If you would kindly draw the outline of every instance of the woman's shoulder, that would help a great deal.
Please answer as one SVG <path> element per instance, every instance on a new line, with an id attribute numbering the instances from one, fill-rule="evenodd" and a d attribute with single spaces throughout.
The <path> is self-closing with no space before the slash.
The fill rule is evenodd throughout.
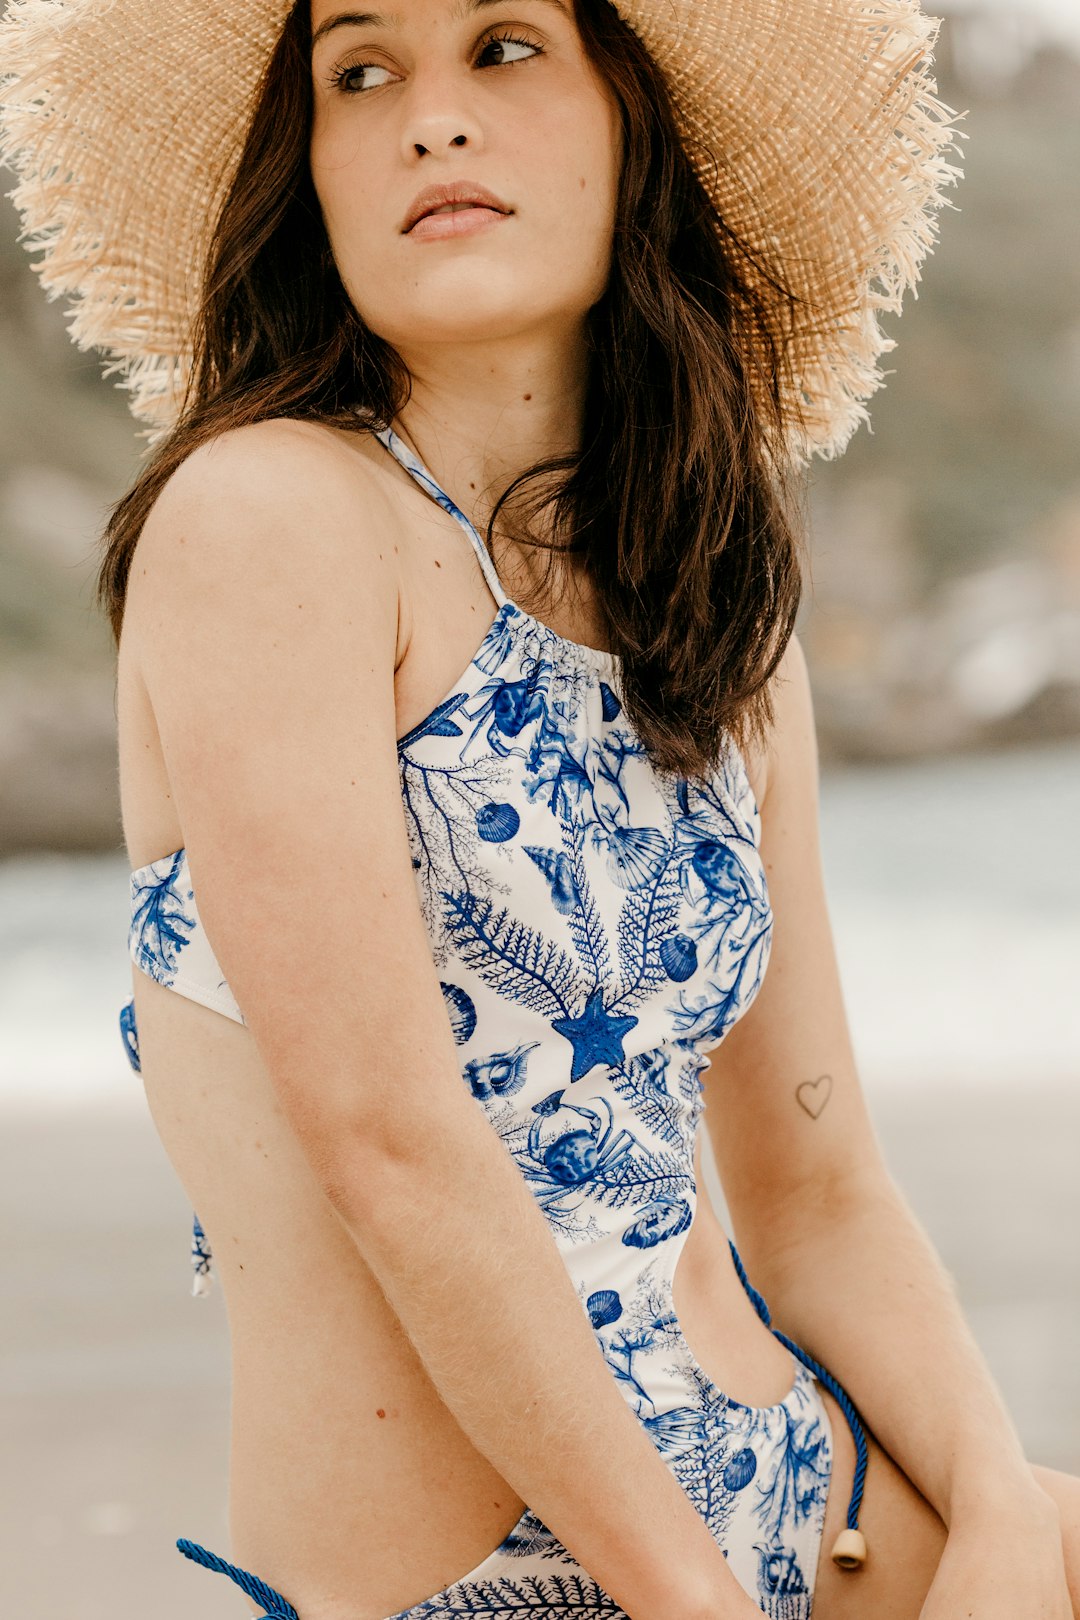
<path id="1" fill-rule="evenodd" d="M 226 428 L 193 447 L 171 471 L 158 492 L 151 513 L 169 513 L 184 501 L 286 503 L 286 508 L 299 507 L 348 489 L 351 494 L 358 479 L 370 485 L 373 493 L 385 485 L 379 474 L 385 455 L 368 430 L 348 430 L 315 420 L 280 416 Z"/>
<path id="2" fill-rule="evenodd" d="M 290 600 L 331 601 L 342 591 L 362 590 L 369 599 L 384 598 L 388 612 L 398 610 L 398 535 L 402 515 L 392 487 L 368 448 L 370 435 L 326 430 L 321 424 L 292 418 L 271 418 L 225 430 L 196 447 L 169 473 L 147 514 L 131 559 L 124 623 L 129 646 L 144 639 L 140 633 L 188 611 L 221 616 L 257 600 L 272 613 L 277 600 L 283 611 Z M 229 633 L 247 634 L 253 620 L 247 614 Z"/>
<path id="3" fill-rule="evenodd" d="M 277 416 L 225 429 L 192 448 L 163 480 L 144 521 L 136 549 L 145 563 L 147 552 L 171 551 L 179 538 L 244 566 L 256 561 L 269 535 L 278 538 L 280 560 L 287 561 L 280 548 L 292 535 L 308 559 L 321 550 L 347 545 L 354 554 L 368 536 L 376 543 L 397 520 L 399 509 L 379 459 L 381 451 L 369 433 L 334 429 L 320 422 Z"/>

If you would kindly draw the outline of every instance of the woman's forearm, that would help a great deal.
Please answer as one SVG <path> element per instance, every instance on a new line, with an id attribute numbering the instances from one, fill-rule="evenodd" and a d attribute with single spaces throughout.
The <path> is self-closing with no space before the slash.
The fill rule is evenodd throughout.
<path id="1" fill-rule="evenodd" d="M 408 1140 L 388 1151 L 368 1141 L 338 1155 L 336 1173 L 323 1176 L 327 1192 L 413 1343 L 442 1399 L 471 1440 L 632 1620 L 736 1620 L 757 1611 L 732 1574 L 713 1536 L 628 1405 L 599 1352 L 595 1336 L 547 1225 L 512 1158 L 475 1103 L 465 1094 L 410 1114 Z"/>
<path id="2" fill-rule="evenodd" d="M 772 1323 L 820 1361 L 845 1387 L 871 1431 L 947 1524 L 1019 1506 L 1023 1498 L 1039 1491 L 1008 1410 L 962 1312 L 951 1277 L 895 1182 L 877 1173 L 857 1191 L 802 1205 L 799 1231 L 773 1260 L 746 1245 L 743 1256 L 772 1313 Z"/>

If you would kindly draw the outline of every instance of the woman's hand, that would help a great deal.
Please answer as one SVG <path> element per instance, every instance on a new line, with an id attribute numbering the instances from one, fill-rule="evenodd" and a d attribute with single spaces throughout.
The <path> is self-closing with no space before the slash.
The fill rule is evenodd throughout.
<path id="1" fill-rule="evenodd" d="M 1074 1620 L 1074 1611 L 1067 1584 L 1059 1510 L 1052 1498 L 1040 1490 L 1037 1497 L 1018 1502 L 1013 1512 L 957 1520 L 950 1528 L 942 1556 L 918 1620 L 1034 1620 Z"/>

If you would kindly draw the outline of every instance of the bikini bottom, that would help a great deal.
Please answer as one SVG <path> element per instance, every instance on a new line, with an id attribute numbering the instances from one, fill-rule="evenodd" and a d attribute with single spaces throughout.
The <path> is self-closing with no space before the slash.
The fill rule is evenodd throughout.
<path id="1" fill-rule="evenodd" d="M 811 1620 L 833 1451 L 831 1424 L 816 1375 L 793 1355 L 794 1381 L 785 1399 L 769 1407 L 754 1407 L 732 1400 L 720 1403 L 698 1442 L 669 1452 L 664 1458 L 713 1534 L 740 1585 L 772 1620 Z M 565 1620 L 568 1610 L 581 1620 L 625 1620 L 624 1612 L 528 1507 L 500 1543 L 470 1571 L 385 1620 L 458 1620 L 471 1616 L 502 1620 L 513 1611 L 528 1611 L 529 1620 Z M 305 1620 L 286 1597 L 262 1580 L 184 1538 L 176 1544 L 185 1557 L 228 1576 L 260 1605 L 251 1620 Z"/>

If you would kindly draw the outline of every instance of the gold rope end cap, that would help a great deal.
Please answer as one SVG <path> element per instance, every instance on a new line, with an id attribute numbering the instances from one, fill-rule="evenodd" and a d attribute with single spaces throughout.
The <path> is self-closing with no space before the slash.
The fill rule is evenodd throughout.
<path id="1" fill-rule="evenodd" d="M 831 1552 L 831 1558 L 841 1569 L 850 1570 L 861 1568 L 866 1561 L 867 1551 L 865 1539 L 859 1529 L 845 1528 L 837 1537 Z"/>

